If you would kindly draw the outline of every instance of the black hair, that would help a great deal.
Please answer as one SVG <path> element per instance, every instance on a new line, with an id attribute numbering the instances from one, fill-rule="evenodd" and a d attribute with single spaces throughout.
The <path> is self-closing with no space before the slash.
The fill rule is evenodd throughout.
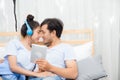
<path id="1" fill-rule="evenodd" d="M 31 29 L 32 29 L 32 31 L 38 27 L 39 26 L 39 22 L 38 22 L 34 20 L 34 16 L 30 14 L 26 17 L 28 18 L 26 19 L 28 23 L 29 24 Z M 25 23 L 22 25 L 21 31 L 21 35 L 24 37 L 26 37 L 27 33 L 27 27 Z"/>
<path id="2" fill-rule="evenodd" d="M 54 29 L 56 31 L 56 35 L 59 39 L 60 38 L 62 33 L 64 24 L 63 23 L 60 19 L 54 18 L 49 18 L 45 19 L 41 24 L 40 27 L 41 27 L 46 24 L 47 24 L 48 27 L 47 28 L 51 33 Z"/>

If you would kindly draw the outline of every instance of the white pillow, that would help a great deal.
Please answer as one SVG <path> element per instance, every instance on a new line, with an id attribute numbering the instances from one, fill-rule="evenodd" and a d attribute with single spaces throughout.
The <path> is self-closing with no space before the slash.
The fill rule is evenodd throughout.
<path id="1" fill-rule="evenodd" d="M 90 56 L 92 56 L 92 52 L 93 42 L 91 40 L 90 42 L 80 45 L 75 46 L 73 47 L 77 61 L 79 61 L 86 58 Z"/>

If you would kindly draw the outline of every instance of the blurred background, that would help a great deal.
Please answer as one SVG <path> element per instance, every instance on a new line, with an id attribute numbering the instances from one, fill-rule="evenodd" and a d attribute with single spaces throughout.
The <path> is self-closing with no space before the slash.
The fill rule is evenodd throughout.
<path id="1" fill-rule="evenodd" d="M 94 30 L 95 40 L 95 44 L 94 42 L 95 48 L 95 54 L 100 54 L 102 55 L 103 65 L 105 69 L 107 72 L 108 76 L 106 80 L 120 80 L 120 50 L 119 52 L 120 48 L 120 0 L 0 0 L 0 32 L 5 32 L 14 31 L 12 32 L 19 31 L 21 27 L 21 26 L 24 22 L 28 14 L 32 14 L 35 16 L 35 20 L 42 22 L 45 18 L 52 17 L 50 18 L 56 17 L 61 19 L 64 23 L 64 29 L 87 29 L 89 28 Z"/>

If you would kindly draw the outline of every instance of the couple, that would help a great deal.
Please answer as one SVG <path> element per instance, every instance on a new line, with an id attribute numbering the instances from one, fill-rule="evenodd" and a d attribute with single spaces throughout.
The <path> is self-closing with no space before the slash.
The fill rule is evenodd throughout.
<path id="1" fill-rule="evenodd" d="M 63 43 L 62 43 L 60 39 L 63 28 L 63 24 L 61 20 L 54 18 L 48 18 L 43 21 L 39 26 L 39 24 L 38 22 L 34 20 L 34 16 L 30 15 L 28 15 L 26 20 L 21 29 L 21 34 L 22 38 L 19 40 L 14 40 L 10 41 L 6 47 L 6 55 L 4 58 L 6 59 L 1 63 L 0 64 L 0 74 L 3 79 L 4 80 L 26 80 L 26 77 L 24 76 L 29 76 L 29 80 L 65 80 L 65 78 L 75 79 L 76 78 L 78 73 L 77 70 L 77 66 L 72 47 L 70 45 Z M 32 43 L 36 43 L 38 42 L 40 37 L 44 38 L 43 39 L 44 44 L 48 47 L 46 59 L 40 59 L 36 61 L 37 67 L 38 69 L 33 70 L 35 66 L 35 63 L 31 63 L 30 61 L 31 51 L 31 47 Z"/>

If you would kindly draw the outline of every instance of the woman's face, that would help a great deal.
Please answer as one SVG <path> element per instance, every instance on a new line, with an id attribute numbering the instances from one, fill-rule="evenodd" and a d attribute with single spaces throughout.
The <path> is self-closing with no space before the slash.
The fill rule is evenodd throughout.
<path id="1" fill-rule="evenodd" d="M 33 35 L 31 37 L 33 43 L 35 43 L 39 42 L 39 38 L 41 37 L 40 31 L 40 27 L 37 27 L 37 28 L 33 30 Z"/>

